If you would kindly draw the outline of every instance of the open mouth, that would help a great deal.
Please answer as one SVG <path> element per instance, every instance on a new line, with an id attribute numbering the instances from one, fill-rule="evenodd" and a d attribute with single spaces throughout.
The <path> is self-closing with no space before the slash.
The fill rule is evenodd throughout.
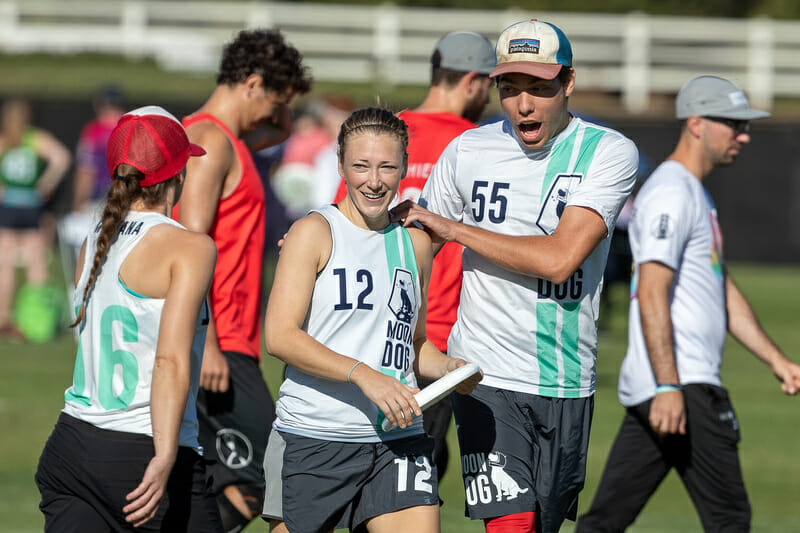
<path id="1" fill-rule="evenodd" d="M 384 197 L 386 193 L 385 192 L 377 193 L 376 193 L 361 191 L 361 194 L 366 198 L 370 200 L 378 200 Z"/>
<path id="2" fill-rule="evenodd" d="M 519 123 L 518 128 L 522 136 L 527 139 L 535 139 L 540 133 L 542 124 L 539 122 L 526 122 L 524 123 Z"/>

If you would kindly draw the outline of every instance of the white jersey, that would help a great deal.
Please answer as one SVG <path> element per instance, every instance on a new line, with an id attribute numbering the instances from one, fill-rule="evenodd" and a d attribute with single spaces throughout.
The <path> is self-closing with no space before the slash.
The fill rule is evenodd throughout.
<path id="1" fill-rule="evenodd" d="M 393 224 L 378 232 L 354 226 L 335 206 L 329 205 L 316 211 L 326 219 L 330 227 L 332 242 L 331 256 L 323 270 L 318 274 L 303 330 L 333 351 L 353 358 L 412 387 L 418 386 L 413 369 L 415 355 L 413 342 L 420 302 L 420 282 L 412 242 L 407 230 L 398 224 Z M 384 433 L 380 428 L 385 416 L 354 384 L 329 380 L 311 375 L 289 366 L 279 392 L 274 426 L 279 430 L 319 439 L 355 442 L 374 442 L 423 433 L 421 417 L 410 427 Z"/>
<path id="2" fill-rule="evenodd" d="M 463 283 L 457 321 L 447 342 L 450 354 L 479 364 L 484 373 L 483 385 L 551 397 L 586 397 L 594 393 L 597 335 L 596 327 L 603 273 L 615 221 L 636 180 L 639 154 L 633 142 L 617 132 L 573 117 L 566 129 L 540 149 L 528 149 L 520 143 L 507 120 L 467 131 L 450 143 L 435 166 L 422 193 L 420 204 L 447 218 L 501 234 L 520 236 L 552 234 L 566 206 L 583 206 L 600 214 L 610 233 L 566 282 L 557 286 L 550 281 L 512 272 L 465 248 L 463 255 Z"/>
<path id="3" fill-rule="evenodd" d="M 65 393 L 64 413 L 103 429 L 142 434 L 152 436 L 150 404 L 152 376 L 164 300 L 141 296 L 125 286 L 119 276 L 120 267 L 129 254 L 151 228 L 160 224 L 169 224 L 183 228 L 180 224 L 160 214 L 131 211 L 120 225 L 116 241 L 111 246 L 88 299 L 85 318 L 79 326 L 79 340 L 72 385 Z M 196 405 L 201 364 L 209 313 L 205 302 L 200 313 L 192 347 L 190 390 L 180 429 L 179 444 L 199 450 Z M 96 219 L 93 225 L 94 230 L 87 239 L 85 257 L 81 277 L 73 294 L 73 305 L 77 312 L 82 304 L 83 294 L 92 268 L 100 226 Z"/>
<path id="4" fill-rule="evenodd" d="M 680 382 L 721 385 L 720 369 L 727 328 L 725 286 L 721 234 L 713 201 L 699 180 L 677 161 L 666 161 L 655 170 L 636 197 L 629 233 L 632 253 L 636 267 L 632 281 L 629 317 L 629 346 L 621 367 L 618 391 L 621 403 L 626 406 L 636 405 L 654 396 L 656 384 L 643 337 L 637 293 L 638 270 L 640 264 L 656 261 L 676 271 L 670 298 L 670 315 L 673 327 L 674 350 Z"/>

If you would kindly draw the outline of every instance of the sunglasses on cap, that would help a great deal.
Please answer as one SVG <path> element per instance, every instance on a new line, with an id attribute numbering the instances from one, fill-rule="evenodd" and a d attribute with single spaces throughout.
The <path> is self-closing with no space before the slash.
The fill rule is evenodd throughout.
<path id="1" fill-rule="evenodd" d="M 749 133 L 750 129 L 750 120 L 741 120 L 718 117 L 704 116 L 705 119 L 723 124 L 729 127 L 734 131 L 737 136 L 743 133 Z"/>

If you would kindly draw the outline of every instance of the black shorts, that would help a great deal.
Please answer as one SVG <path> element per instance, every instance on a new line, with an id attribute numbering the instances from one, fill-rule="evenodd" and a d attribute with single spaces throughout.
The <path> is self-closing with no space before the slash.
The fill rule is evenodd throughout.
<path id="1" fill-rule="evenodd" d="M 0 228 L 4 228 L 18 230 L 35 230 L 40 228 L 40 221 L 43 211 L 41 207 L 12 207 L 0 205 Z"/>
<path id="2" fill-rule="evenodd" d="M 40 509 L 45 516 L 45 532 L 61 533 L 107 531 L 145 531 L 217 533 L 223 531 L 215 499 L 206 482 L 205 460 L 192 449 L 180 446 L 168 483 L 165 495 L 154 518 L 135 530 L 126 520 L 122 509 L 129 503 L 124 497 L 137 487 L 154 453 L 153 440 L 150 436 L 101 429 L 62 413 L 41 454 L 35 480 L 41 494 Z"/>
<path id="3" fill-rule="evenodd" d="M 453 394 L 451 398 L 457 427 L 466 499 L 466 515 L 472 519 L 483 519 L 536 510 L 537 533 L 557 532 L 565 519 L 575 519 L 578 494 L 584 485 L 588 445 L 594 397 L 569 399 L 545 397 L 480 385 L 469 395 Z"/>
<path id="4" fill-rule="evenodd" d="M 582 516 L 575 531 L 584 532 L 622 532 L 633 522 L 666 475 L 674 468 L 681 477 L 697 510 L 705 532 L 744 532 L 750 530 L 751 508 L 744 484 L 738 453 L 740 437 L 738 422 L 726 390 L 718 386 L 705 384 L 687 384 L 683 388 L 687 420 L 687 435 L 659 436 L 653 431 L 648 419 L 652 400 L 628 408 L 608 458 L 593 502 L 588 512 Z"/>
<path id="5" fill-rule="evenodd" d="M 229 368 L 229 390 L 224 393 L 212 393 L 200 388 L 197 401 L 197 408 L 200 431 L 199 438 L 206 457 L 215 461 L 207 469 L 213 484 L 213 490 L 218 493 L 231 484 L 252 486 L 260 492 L 264 488 L 263 463 L 268 434 L 275 416 L 274 402 L 255 358 L 237 352 L 224 352 Z"/>
<path id="6" fill-rule="evenodd" d="M 282 432 L 285 443 L 282 471 L 282 514 L 288 530 L 294 533 L 321 532 L 344 528 L 354 530 L 371 518 L 403 509 L 424 505 L 439 505 L 437 473 L 432 457 L 433 440 L 423 435 L 375 443 L 355 443 L 320 440 Z"/>

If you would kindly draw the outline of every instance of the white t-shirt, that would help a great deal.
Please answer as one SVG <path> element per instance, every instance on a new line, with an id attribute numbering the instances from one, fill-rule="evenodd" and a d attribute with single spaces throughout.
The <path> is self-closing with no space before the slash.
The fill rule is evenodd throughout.
<path id="1" fill-rule="evenodd" d="M 311 302 L 303 328 L 309 335 L 335 352 L 354 358 L 379 371 L 413 387 L 418 386 L 413 369 L 415 357 L 413 341 L 421 298 L 418 271 L 411 239 L 406 229 L 395 223 L 380 231 L 365 230 L 353 224 L 335 206 L 329 205 L 315 211 L 325 217 L 330 227 L 333 244 L 330 259 L 316 278 Z M 410 428 L 393 430 L 384 434 L 381 428 L 384 415 L 356 385 L 318 377 L 289 366 L 279 392 L 274 425 L 279 430 L 319 439 L 354 442 L 376 442 L 423 433 L 421 418 L 417 418 Z"/>
<path id="2" fill-rule="evenodd" d="M 629 317 L 629 346 L 621 368 L 618 391 L 621 403 L 626 406 L 636 405 L 654 396 L 656 383 L 644 341 L 636 289 L 639 265 L 653 261 L 662 263 L 675 271 L 670 303 L 670 313 L 674 334 L 674 350 L 680 382 L 721 385 L 720 369 L 727 326 L 724 269 L 721 234 L 713 201 L 699 180 L 677 161 L 666 161 L 656 169 L 637 195 L 629 230 L 629 238 L 636 268 L 633 276 Z"/>
<path id="3" fill-rule="evenodd" d="M 140 296 L 126 286 L 118 276 L 122 263 L 150 229 L 161 223 L 183 228 L 179 223 L 160 214 L 144 212 L 130 212 L 120 226 L 116 240 L 110 248 L 87 303 L 85 320 L 79 325 L 79 341 L 72 385 L 65 393 L 65 413 L 103 429 L 152 435 L 150 400 L 152 380 L 161 315 L 165 300 Z M 190 389 L 180 429 L 179 444 L 199 450 L 196 405 L 202 358 L 209 315 L 208 304 L 204 303 L 199 315 L 192 347 Z M 92 267 L 100 227 L 97 218 L 87 240 L 81 277 L 73 294 L 72 302 L 77 314 Z"/>
<path id="4" fill-rule="evenodd" d="M 634 186 L 638 165 L 638 152 L 633 142 L 617 132 L 573 117 L 567 128 L 541 149 L 528 149 L 519 142 L 508 120 L 469 130 L 450 143 L 435 166 L 422 193 L 420 204 L 447 218 L 505 235 L 552 235 L 566 206 L 585 206 L 602 216 L 610 235 L 590 255 L 567 282 L 557 285 L 545 280 L 512 272 L 465 248 L 463 255 L 463 283 L 457 321 L 448 340 L 448 351 L 454 356 L 478 363 L 484 372 L 483 385 L 552 397 L 586 397 L 594 393 L 599 299 L 611 234 L 620 209 Z"/>

